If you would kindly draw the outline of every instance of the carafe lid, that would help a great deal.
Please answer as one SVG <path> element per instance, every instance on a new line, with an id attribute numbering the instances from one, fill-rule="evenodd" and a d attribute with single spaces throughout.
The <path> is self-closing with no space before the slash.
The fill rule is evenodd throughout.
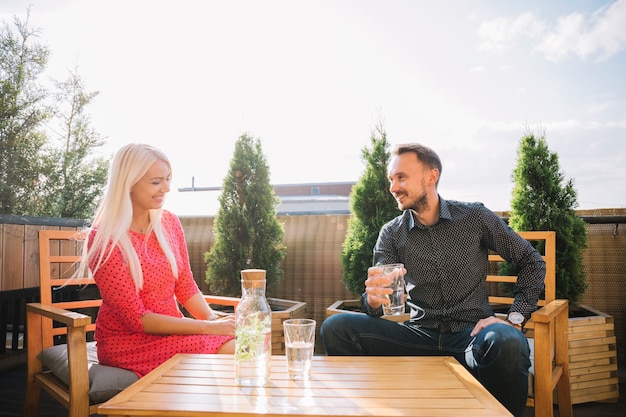
<path id="1" fill-rule="evenodd" d="M 241 271 L 241 277 L 242 281 L 256 281 L 265 280 L 266 278 L 266 271 L 262 269 L 247 269 Z"/>

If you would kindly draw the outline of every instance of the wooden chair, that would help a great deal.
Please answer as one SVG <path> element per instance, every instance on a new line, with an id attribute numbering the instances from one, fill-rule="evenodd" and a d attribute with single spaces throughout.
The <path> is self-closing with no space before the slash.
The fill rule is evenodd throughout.
<path id="1" fill-rule="evenodd" d="M 528 241 L 540 243 L 536 246 L 543 249 L 542 256 L 546 263 L 545 294 L 539 301 L 540 308 L 532 314 L 531 319 L 525 324 L 527 338 L 534 340 L 534 376 L 532 380 L 532 395 L 528 397 L 527 405 L 534 407 L 536 416 L 547 417 L 553 416 L 554 392 L 556 388 L 560 417 L 572 417 L 573 412 L 571 400 L 569 375 L 568 328 L 568 300 L 556 300 L 556 235 L 554 231 L 526 231 L 517 233 Z M 503 312 L 513 303 L 513 297 L 492 295 L 488 298 L 494 306 L 504 306 Z M 488 275 L 486 281 L 496 283 L 507 283 L 512 284 L 516 282 L 517 276 Z M 490 265 L 505 262 L 500 256 L 491 254 L 489 258 Z M 494 270 L 499 269 L 496 265 Z"/>
<path id="2" fill-rule="evenodd" d="M 108 398 L 95 402 L 90 399 L 90 392 L 93 396 L 94 375 L 91 370 L 96 369 L 100 377 L 105 369 L 107 378 L 116 380 L 120 390 L 133 382 L 127 375 L 134 373 L 122 369 L 94 365 L 95 347 L 91 350 L 92 342 L 87 343 L 96 327 L 92 319 L 101 304 L 100 296 L 93 280 L 86 278 L 67 280 L 73 275 L 85 234 L 74 230 L 41 230 L 39 234 L 40 284 L 40 303 L 27 303 L 27 382 L 24 409 L 24 417 L 34 417 L 39 415 L 39 401 L 41 389 L 45 389 L 48 393 L 67 409 L 69 417 L 86 417 L 97 412 L 97 406 Z M 63 353 L 67 384 L 42 363 L 42 352 L 54 346 Z M 65 361 L 65 346 L 68 354 Z"/>
<path id="3" fill-rule="evenodd" d="M 532 314 L 531 320 L 526 323 L 527 337 L 534 342 L 534 370 L 532 378 L 530 378 L 531 386 L 527 405 L 535 408 L 535 415 L 539 417 L 553 417 L 554 392 L 556 387 L 560 417 L 572 417 L 573 412 L 571 398 L 569 376 L 568 325 L 568 300 L 556 300 L 556 234 L 552 231 L 530 231 L 528 232 L 518 232 L 520 236 L 532 242 L 540 242 L 543 247 L 542 256 L 546 263 L 545 294 L 539 301 L 540 308 Z M 326 316 L 339 313 L 364 314 L 359 312 L 347 310 L 345 308 L 355 309 L 360 306 L 360 300 L 340 300 L 327 307 Z M 496 311 L 501 308 L 503 313 L 497 315 L 503 318 L 507 317 L 505 313 L 514 301 L 513 297 L 493 295 L 488 298 Z M 487 282 L 498 283 L 514 284 L 517 280 L 516 276 L 494 275 L 487 275 Z M 491 254 L 488 261 L 492 264 L 490 271 L 495 272 L 500 269 L 498 264 L 505 261 L 499 256 Z M 383 317 L 396 321 L 405 321 L 409 314 L 399 316 Z"/>
<path id="4" fill-rule="evenodd" d="M 26 305 L 27 317 L 27 383 L 24 410 L 24 417 L 39 415 L 39 396 L 42 388 L 69 410 L 69 417 L 83 417 L 96 413 L 97 406 L 90 407 L 88 394 L 89 384 L 87 357 L 87 334 L 95 329 L 91 316 L 71 310 L 78 308 L 98 308 L 101 300 L 90 300 L 53 302 L 53 289 L 68 284 L 67 280 L 74 272 L 73 266 L 79 259 L 79 241 L 85 237 L 74 230 L 41 230 L 39 234 L 40 284 L 40 303 L 30 303 Z M 40 354 L 46 349 L 55 345 L 54 340 L 65 334 L 68 356 L 69 387 L 49 370 L 44 368 Z M 75 288 L 93 284 L 90 279 L 78 279 L 64 288 Z"/>

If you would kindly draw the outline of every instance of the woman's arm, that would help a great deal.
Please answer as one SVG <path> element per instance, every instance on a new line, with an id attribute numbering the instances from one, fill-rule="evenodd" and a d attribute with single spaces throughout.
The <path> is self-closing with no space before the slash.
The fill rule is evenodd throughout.
<path id="1" fill-rule="evenodd" d="M 208 306 L 204 300 L 201 293 L 198 293 L 189 299 L 185 306 L 194 317 L 207 317 L 207 319 L 202 319 L 182 318 L 149 312 L 142 316 L 141 320 L 143 324 L 144 331 L 149 334 L 157 334 L 161 335 L 174 334 L 207 334 L 234 335 L 235 327 L 234 315 L 224 317 L 211 320 L 209 318 L 212 311 Z M 201 310 L 198 316 L 191 311 L 195 309 Z M 206 307 L 201 307 L 202 302 Z"/>
<path id="2" fill-rule="evenodd" d="M 219 319 L 206 302 L 193 277 L 189 263 L 187 249 L 182 228 L 177 217 L 171 213 L 163 211 L 163 225 L 172 240 L 172 244 L 178 246 L 174 251 L 178 266 L 179 275 L 176 281 L 175 295 L 185 308 L 194 318 L 178 317 L 148 311 L 141 318 L 144 332 L 150 334 L 166 335 L 173 334 L 207 334 L 234 335 L 235 325 L 234 316 L 230 316 Z"/>
<path id="3" fill-rule="evenodd" d="M 201 320 L 213 320 L 219 317 L 210 307 L 203 297 L 202 293 L 198 292 L 192 296 L 185 302 L 184 307 L 194 318 Z"/>

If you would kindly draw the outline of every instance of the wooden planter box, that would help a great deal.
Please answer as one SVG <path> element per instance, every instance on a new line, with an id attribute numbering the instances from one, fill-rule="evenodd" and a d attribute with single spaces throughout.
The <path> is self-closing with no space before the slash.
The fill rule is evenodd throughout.
<path id="1" fill-rule="evenodd" d="M 272 310 L 272 354 L 277 355 L 285 355 L 285 348 L 283 324 L 284 321 L 291 318 L 306 318 L 306 303 L 295 301 L 268 297 L 268 302 Z M 235 309 L 239 301 L 239 298 L 233 297 L 213 296 L 205 295 L 205 300 L 214 307 L 217 306 L 229 306 Z"/>
<path id="2" fill-rule="evenodd" d="M 613 317 L 585 306 L 581 306 L 577 309 L 572 309 L 568 322 L 569 338 L 568 336 L 571 396 L 573 404 L 602 401 L 617 401 L 619 394 L 618 376 L 617 345 L 614 329 L 614 321 Z"/>
<path id="3" fill-rule="evenodd" d="M 582 306 L 570 313 L 568 330 L 569 366 L 571 394 L 572 404 L 603 401 L 616 401 L 619 397 L 617 349 L 613 317 L 588 307 Z M 360 299 L 353 300 L 341 300 L 334 303 L 326 309 L 326 316 L 339 313 L 345 313 L 364 314 L 359 312 Z M 526 336 L 533 336 L 531 332 Z"/>
<path id="4" fill-rule="evenodd" d="M 275 355 L 285 355 L 285 342 L 284 337 L 283 322 L 288 319 L 295 318 L 306 318 L 305 314 L 306 310 L 306 304 L 307 303 L 274 298 L 268 298 L 268 301 L 272 309 L 272 353 Z"/>
<path id="5" fill-rule="evenodd" d="M 360 313 L 360 307 L 361 299 L 355 299 L 353 300 L 340 300 L 335 302 L 329 306 L 326 310 L 326 318 L 333 314 L 342 313 Z"/>

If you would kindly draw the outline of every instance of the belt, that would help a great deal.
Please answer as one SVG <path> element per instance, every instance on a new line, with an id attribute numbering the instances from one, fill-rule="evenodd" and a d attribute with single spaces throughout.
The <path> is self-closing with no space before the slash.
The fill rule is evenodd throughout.
<path id="1" fill-rule="evenodd" d="M 441 334 L 451 332 L 451 323 L 447 322 L 437 324 L 433 323 L 424 324 L 420 324 L 419 320 L 409 320 L 404 323 L 406 324 L 415 326 L 438 331 Z"/>
<path id="2" fill-rule="evenodd" d="M 437 329 L 441 334 L 446 333 L 450 331 L 450 324 L 448 323 L 441 323 L 437 325 Z"/>

